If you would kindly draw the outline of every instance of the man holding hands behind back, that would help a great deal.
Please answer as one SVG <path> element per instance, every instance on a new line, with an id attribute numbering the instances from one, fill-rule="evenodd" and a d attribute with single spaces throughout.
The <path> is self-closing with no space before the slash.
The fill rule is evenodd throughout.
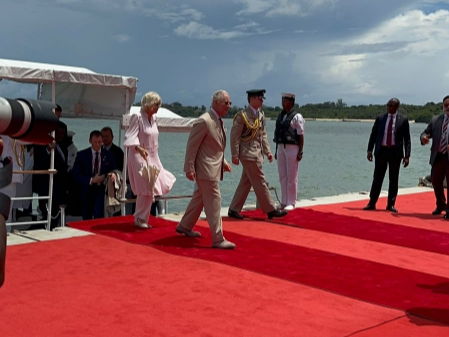
<path id="1" fill-rule="evenodd" d="M 431 179 L 436 200 L 436 209 L 431 213 L 434 215 L 440 215 L 446 209 L 445 219 L 449 220 L 449 211 L 444 193 L 444 177 L 449 182 L 449 161 L 448 152 L 449 148 L 448 144 L 449 104 L 449 94 L 443 98 L 443 114 L 433 117 L 424 131 L 420 136 L 421 144 L 425 145 L 429 143 L 430 138 L 432 138 L 432 143 L 430 161 L 431 167 Z"/>
<path id="2" fill-rule="evenodd" d="M 231 172 L 231 167 L 224 158 L 224 152 L 226 144 L 226 136 L 222 119 L 227 113 L 232 104 L 229 94 L 223 90 L 219 90 L 212 96 L 212 106 L 210 110 L 199 117 L 193 126 L 189 138 L 186 149 L 184 169 L 187 178 L 192 181 L 196 181 L 198 187 L 194 192 L 191 200 L 188 205 L 184 215 L 176 228 L 176 232 L 183 234 L 189 237 L 201 237 L 200 233 L 192 230 L 196 223 L 200 215 L 203 208 L 210 227 L 212 239 L 212 247 L 222 249 L 231 249 L 235 248 L 235 244 L 228 241 L 223 237 L 221 211 L 221 195 L 219 187 L 219 181 L 223 179 L 223 171 Z"/>
<path id="3" fill-rule="evenodd" d="M 367 210 L 375 210 L 376 206 L 381 190 L 387 167 L 389 167 L 389 178 L 388 201 L 386 210 L 396 213 L 398 212 L 395 205 L 398 189 L 399 172 L 401 161 L 403 162 L 404 168 L 408 166 L 411 149 L 410 130 L 408 117 L 397 111 L 401 102 L 396 98 L 391 98 L 387 104 L 387 113 L 377 116 L 369 139 L 367 157 L 369 161 L 373 161 L 373 151 L 374 145 L 375 166 L 374 175 L 370 195 L 370 200 L 367 206 L 362 209 Z"/>

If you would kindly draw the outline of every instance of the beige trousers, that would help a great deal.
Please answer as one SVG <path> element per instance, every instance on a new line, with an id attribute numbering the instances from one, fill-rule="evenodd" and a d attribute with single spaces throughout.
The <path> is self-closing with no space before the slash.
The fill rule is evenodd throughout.
<path id="1" fill-rule="evenodd" d="M 246 200 L 252 186 L 262 210 L 265 214 L 275 210 L 275 205 L 266 182 L 262 167 L 262 162 L 241 160 L 243 168 L 241 178 L 231 203 L 229 209 L 235 211 L 240 212 L 245 204 Z"/>
<path id="2" fill-rule="evenodd" d="M 191 200 L 188 205 L 186 210 L 179 224 L 187 230 L 192 230 L 199 218 L 203 208 L 211 231 L 212 243 L 217 243 L 224 240 L 222 228 L 221 207 L 221 195 L 218 181 L 213 181 L 198 179 L 196 180 L 197 188 L 194 192 Z"/>

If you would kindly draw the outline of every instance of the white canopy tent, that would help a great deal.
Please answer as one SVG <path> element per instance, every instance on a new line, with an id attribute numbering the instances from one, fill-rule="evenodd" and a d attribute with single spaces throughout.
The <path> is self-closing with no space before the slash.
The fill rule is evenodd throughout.
<path id="1" fill-rule="evenodd" d="M 138 78 L 133 77 L 99 74 L 85 68 L 4 59 L 0 59 L 0 78 L 22 83 L 34 83 L 38 85 L 37 98 L 60 104 L 63 108 L 63 115 L 67 117 L 108 118 L 121 120 L 124 115 L 128 115 L 136 94 Z M 48 214 L 51 214 L 53 183 L 53 174 L 50 175 Z M 52 150 L 50 169 L 54 170 L 54 154 Z M 48 217 L 47 228 L 50 228 L 50 217 Z M 123 176 L 127 174 L 124 169 Z M 125 153 L 125 164 L 127 159 Z"/>
<path id="2" fill-rule="evenodd" d="M 63 107 L 63 117 L 73 117 L 104 118 L 120 119 L 123 115 L 128 113 L 136 95 L 138 78 L 133 77 L 99 74 L 85 68 L 3 59 L 0 59 L 0 78 L 23 83 L 35 83 L 43 87 L 38 92 L 38 99 L 56 102 Z"/>
<path id="3" fill-rule="evenodd" d="M 85 68 L 5 59 L 0 59 L 0 78 L 22 83 L 34 83 L 38 85 L 37 94 L 38 99 L 56 102 L 63 107 L 62 117 L 71 118 L 88 118 L 113 119 L 121 121 L 121 128 L 126 128 L 129 115 L 139 112 L 141 107 L 132 107 L 136 95 L 138 78 L 132 77 L 100 74 Z M 189 132 L 195 119 L 191 118 L 184 118 L 163 107 L 158 112 L 158 127 L 161 132 Z M 53 184 L 53 176 L 50 174 L 50 185 L 49 214 L 51 214 L 51 207 Z M 123 176 L 123 180 L 126 176 L 127 152 L 125 150 Z M 51 169 L 54 169 L 54 153 L 51 154 Z M 123 189 L 122 200 L 125 200 L 125 189 Z M 122 214 L 124 214 L 124 204 L 122 204 Z M 50 229 L 50 217 L 47 225 Z"/>
<path id="4" fill-rule="evenodd" d="M 157 122 L 158 128 L 160 132 L 189 132 L 191 129 L 196 118 L 185 118 L 175 113 L 170 110 L 161 106 L 157 112 Z M 135 114 L 140 112 L 140 107 L 138 106 L 131 107 L 130 114 Z"/>

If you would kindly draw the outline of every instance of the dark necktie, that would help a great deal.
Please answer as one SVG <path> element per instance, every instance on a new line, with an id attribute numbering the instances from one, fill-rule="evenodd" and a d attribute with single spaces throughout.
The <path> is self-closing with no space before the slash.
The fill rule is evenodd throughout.
<path id="1" fill-rule="evenodd" d="M 393 145 L 392 142 L 392 134 L 393 120 L 393 116 L 391 115 L 390 114 L 390 118 L 387 131 L 387 139 L 386 143 L 387 147 L 391 147 Z"/>
<path id="2" fill-rule="evenodd" d="M 223 136 L 224 141 L 226 144 L 226 136 L 224 128 L 224 123 L 222 119 L 223 118 L 219 118 L 221 128 Z"/>
<path id="3" fill-rule="evenodd" d="M 440 147 L 441 149 L 441 151 L 444 155 L 447 151 L 447 130 L 449 122 L 449 117 L 445 116 L 445 120 L 442 131 Z"/>
<path id="4" fill-rule="evenodd" d="M 94 171 L 94 176 L 96 176 L 99 172 L 99 152 L 95 152 L 95 156 Z"/>

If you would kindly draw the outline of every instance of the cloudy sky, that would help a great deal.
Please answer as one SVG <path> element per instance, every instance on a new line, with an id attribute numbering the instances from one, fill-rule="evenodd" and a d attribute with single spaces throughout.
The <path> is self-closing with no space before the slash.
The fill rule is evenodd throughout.
<path id="1" fill-rule="evenodd" d="M 294 92 L 300 105 L 341 99 L 348 104 L 372 104 L 385 103 L 390 97 L 397 96 L 404 103 L 421 104 L 431 101 L 439 102 L 449 91 L 449 1 L 412 0 L 16 0 L 0 0 L 2 15 L 2 28 L 0 32 L 0 58 L 40 62 L 84 67 L 100 73 L 139 77 L 138 97 L 150 90 L 158 91 L 166 103 L 177 101 L 185 105 L 210 105 L 210 97 L 216 89 L 226 89 L 234 103 L 242 107 L 246 102 L 245 91 L 254 88 L 266 88 L 267 105 L 280 105 L 280 92 Z M 0 95 L 8 97 L 35 96 L 35 88 L 1 81 Z"/>

